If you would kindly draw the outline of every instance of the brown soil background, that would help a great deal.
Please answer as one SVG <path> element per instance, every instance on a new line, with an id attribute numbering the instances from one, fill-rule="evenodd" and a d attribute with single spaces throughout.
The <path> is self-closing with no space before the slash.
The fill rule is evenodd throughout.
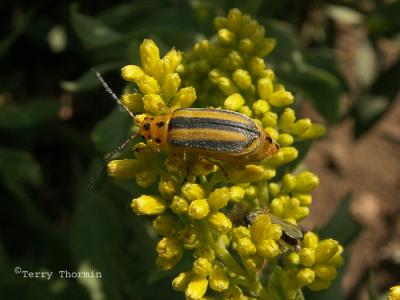
<path id="1" fill-rule="evenodd" d="M 345 290 L 346 299 L 353 300 L 369 300 L 367 287 L 369 274 L 373 270 L 375 286 L 379 294 L 385 293 L 389 287 L 400 283 L 400 146 L 400 97 L 398 97 L 389 110 L 367 133 L 358 139 L 353 136 L 354 121 L 350 116 L 329 129 L 327 136 L 314 144 L 307 157 L 305 162 L 308 168 L 318 175 L 320 179 L 320 186 L 315 190 L 310 216 L 302 224 L 305 229 L 319 228 L 328 222 L 335 211 L 342 197 L 348 192 L 352 192 L 350 211 L 355 220 L 363 226 L 362 233 L 347 251 L 351 254 L 350 263 L 343 282 Z M 367 33 L 361 28 L 344 27 L 337 43 L 337 50 L 343 66 L 342 70 L 350 88 L 350 93 L 344 102 L 348 107 L 352 105 L 360 88 L 354 74 L 355 49 Z M 389 65 L 399 53 L 399 48 L 382 41 L 381 49 L 386 55 L 382 64 Z M 301 114 L 309 116 L 314 120 L 319 118 L 308 103 L 304 103 Z"/>

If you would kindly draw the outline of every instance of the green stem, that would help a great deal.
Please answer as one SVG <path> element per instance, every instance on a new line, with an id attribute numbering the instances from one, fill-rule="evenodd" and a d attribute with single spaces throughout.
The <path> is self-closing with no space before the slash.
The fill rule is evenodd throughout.
<path id="1" fill-rule="evenodd" d="M 226 248 L 222 241 L 215 242 L 211 232 L 211 229 L 205 221 L 199 221 L 200 227 L 204 237 L 206 241 L 213 249 L 221 260 L 227 267 L 229 269 L 233 272 L 240 276 L 243 276 L 249 282 L 249 276 L 241 267 L 226 249 Z"/>

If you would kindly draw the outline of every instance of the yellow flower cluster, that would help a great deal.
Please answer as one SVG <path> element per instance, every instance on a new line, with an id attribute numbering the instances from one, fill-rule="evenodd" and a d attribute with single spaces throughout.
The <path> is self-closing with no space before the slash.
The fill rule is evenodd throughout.
<path id="1" fill-rule="evenodd" d="M 341 246 L 334 240 L 319 241 L 312 232 L 305 235 L 300 253 L 293 252 L 289 254 L 282 239 L 284 228 L 273 223 L 267 211 L 294 224 L 308 215 L 312 199 L 310 193 L 319 183 L 318 178 L 308 171 L 295 174 L 287 173 L 280 181 L 270 182 L 276 175 L 276 169 L 298 157 L 295 141 L 314 138 L 324 134 L 326 128 L 307 119 L 296 120 L 294 109 L 285 106 L 293 104 L 294 96 L 276 81 L 273 71 L 267 68 L 263 58 L 275 47 L 275 40 L 265 37 L 265 29 L 254 20 L 236 9 L 231 9 L 226 17 L 217 18 L 215 22 L 218 33 L 216 39 L 200 41 L 183 59 L 180 53 L 173 49 L 161 58 L 157 47 L 152 40 L 145 40 L 140 47 L 141 66 L 129 65 L 122 68 L 122 78 L 137 85 L 138 91 L 124 95 L 122 99 L 123 104 L 134 113 L 143 113 L 136 118 L 140 122 L 146 116 L 161 115 L 180 107 L 190 107 L 196 99 L 196 106 L 222 108 L 239 112 L 253 118 L 281 147 L 277 154 L 257 164 L 249 164 L 239 168 L 228 166 L 229 179 L 225 177 L 213 163 L 190 153 L 176 153 L 169 147 L 161 154 L 150 141 L 137 144 L 133 150 L 135 158 L 111 161 L 108 166 L 109 175 L 119 179 L 135 179 L 138 185 L 152 191 L 146 195 L 137 195 L 132 201 L 131 207 L 136 214 L 154 216 L 152 224 L 155 231 L 162 236 L 156 247 L 158 256 L 156 264 L 162 270 L 172 269 L 182 259 L 184 251 L 193 251 L 192 269 L 179 274 L 172 282 L 174 288 L 185 293 L 187 299 L 215 299 L 206 296 L 210 289 L 225 299 L 270 299 L 273 292 L 268 290 L 268 283 L 262 282 L 261 271 L 270 259 L 288 255 L 289 264 L 285 266 L 285 283 L 293 292 L 307 285 L 311 289 L 326 288 L 336 275 L 336 267 L 340 260 Z M 261 213 L 256 216 L 251 224 L 245 225 L 242 220 L 245 213 L 260 209 Z"/>
<path id="2" fill-rule="evenodd" d="M 305 234 L 302 244 L 302 248 L 299 253 L 293 252 L 288 255 L 287 264 L 284 275 L 284 285 L 288 291 L 294 291 L 304 286 L 316 291 L 328 288 L 337 275 L 336 268 L 344 263 L 341 255 L 343 251 L 343 247 L 336 241 L 332 239 L 327 239 L 320 241 L 317 235 L 311 232 Z"/>
<path id="3" fill-rule="evenodd" d="M 387 299 L 390 300 L 400 300 L 400 285 L 395 286 L 391 287 L 389 292 L 388 297 Z"/>

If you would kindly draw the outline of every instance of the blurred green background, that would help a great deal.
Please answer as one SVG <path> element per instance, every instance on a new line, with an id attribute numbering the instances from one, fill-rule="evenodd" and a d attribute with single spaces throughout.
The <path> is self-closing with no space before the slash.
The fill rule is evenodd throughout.
<path id="1" fill-rule="evenodd" d="M 275 70 L 280 82 L 296 95 L 299 114 L 310 115 L 334 129 L 350 119 L 352 143 L 357 143 L 393 110 L 400 83 L 399 45 L 400 1 L 323 1 L 267 0 L 239 1 L 163 0 L 118 2 L 114 1 L 14 1 L 2 0 L 0 4 L 2 14 L 0 32 L 0 131 L 1 135 L 0 158 L 1 232 L 0 251 L 0 299 L 181 299 L 183 294 L 172 291 L 170 282 L 176 272 L 156 272 L 154 265 L 156 236 L 145 218 L 136 217 L 129 208 L 132 192 L 141 192 L 137 186 L 113 182 L 103 174 L 93 191 L 86 191 L 89 176 L 93 175 L 104 154 L 112 150 L 127 137 L 131 121 L 106 94 L 90 69 L 96 67 L 118 95 L 125 87 L 118 70 L 124 65 L 138 63 L 138 46 L 144 38 L 153 38 L 163 53 L 172 47 L 188 51 L 195 42 L 213 35 L 213 19 L 235 6 L 250 14 L 268 29 L 266 34 L 277 39 L 278 46 L 267 58 L 267 65 Z M 366 268 L 354 284 L 342 285 L 342 277 L 348 267 L 343 268 L 334 286 L 325 293 L 306 293 L 306 299 L 378 299 L 388 287 L 400 281 L 399 263 L 384 261 L 384 265 L 376 264 L 375 269 L 383 268 L 387 276 L 383 279 L 370 268 Z M 328 224 L 320 230 L 322 236 L 332 236 L 348 246 L 355 240 L 362 229 L 350 216 L 348 209 L 352 196 L 348 194 L 343 198 Z M 23 278 L 22 274 L 15 274 L 15 267 L 34 272 L 67 270 L 71 272 L 96 270 L 102 272 L 102 278 L 62 279 L 55 273 L 51 280 Z M 396 144 L 398 148 L 400 136 L 399 130 Z M 186 268 L 184 259 L 180 269 Z"/>

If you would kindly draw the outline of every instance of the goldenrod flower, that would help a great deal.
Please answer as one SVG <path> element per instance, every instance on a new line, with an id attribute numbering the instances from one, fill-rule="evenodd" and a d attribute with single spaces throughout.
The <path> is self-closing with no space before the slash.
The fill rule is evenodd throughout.
<path id="1" fill-rule="evenodd" d="M 296 113 L 290 106 L 294 101 L 294 95 L 279 83 L 273 71 L 267 67 L 264 57 L 270 53 L 276 45 L 276 41 L 266 36 L 265 28 L 249 16 L 236 9 L 231 9 L 226 17 L 215 18 L 216 38 L 198 42 L 190 52 L 182 53 L 172 48 L 163 57 L 155 43 L 149 39 L 144 40 L 140 47 L 140 65 L 127 65 L 121 69 L 121 75 L 125 80 L 136 84 L 138 90 L 122 96 L 121 100 L 125 107 L 136 114 L 136 123 L 142 123 L 144 118 L 164 115 L 174 110 L 193 106 L 223 108 L 247 115 L 274 140 L 280 144 L 279 152 L 259 163 L 255 162 L 245 165 L 224 163 L 211 160 L 201 152 L 191 153 L 169 146 L 160 150 L 151 138 L 134 146 L 133 158 L 111 161 L 108 165 L 108 174 L 118 179 L 135 180 L 139 186 L 157 191 L 155 195 L 136 195 L 130 206 L 136 214 L 155 216 L 152 223 L 155 232 L 162 236 L 156 248 L 158 254 L 156 266 L 164 270 L 172 269 L 181 259 L 184 251 L 193 251 L 192 269 L 179 274 L 172 282 L 172 288 L 185 293 L 186 299 L 211 299 L 206 289 L 211 288 L 214 299 L 270 299 L 267 290 L 270 270 L 263 269 L 271 258 L 283 268 L 281 282 L 289 300 L 293 300 L 299 288 L 306 287 L 316 290 L 328 287 L 336 275 L 336 269 L 342 262 L 342 246 L 332 239 L 320 240 L 314 233 L 306 233 L 300 242 L 302 249 L 298 252 L 292 251 L 290 245 L 286 245 L 282 237 L 284 229 L 278 224 L 273 224 L 267 211 L 294 224 L 308 215 L 312 199 L 310 192 L 319 185 L 319 177 L 308 171 L 291 173 L 287 171 L 280 181 L 274 178 L 300 155 L 296 142 L 321 136 L 327 131 L 323 125 L 314 123 L 308 118 L 296 119 Z M 242 217 L 255 211 L 259 211 L 248 225 Z"/>
<path id="2" fill-rule="evenodd" d="M 400 285 L 396 285 L 398 286 L 391 287 L 389 292 L 388 297 L 387 299 L 390 300 L 399 300 L 400 298 Z"/>

